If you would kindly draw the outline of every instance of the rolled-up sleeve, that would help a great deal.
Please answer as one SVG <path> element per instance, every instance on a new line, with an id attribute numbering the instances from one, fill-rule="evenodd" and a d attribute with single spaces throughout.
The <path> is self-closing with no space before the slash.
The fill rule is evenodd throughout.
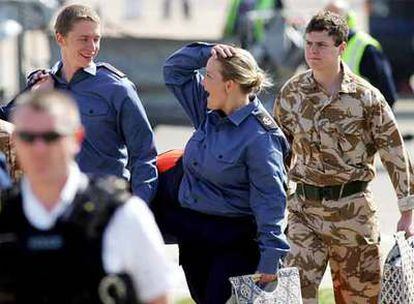
<path id="1" fill-rule="evenodd" d="M 260 251 L 260 261 L 257 270 L 261 273 L 276 273 L 279 265 L 279 261 L 290 249 L 283 232 L 285 223 L 286 193 L 284 185 L 286 182 L 286 173 L 284 167 L 284 150 L 281 137 L 269 133 L 260 135 L 248 148 L 247 153 L 247 163 L 250 186 L 250 204 L 255 217 L 258 229 L 258 236 Z"/>

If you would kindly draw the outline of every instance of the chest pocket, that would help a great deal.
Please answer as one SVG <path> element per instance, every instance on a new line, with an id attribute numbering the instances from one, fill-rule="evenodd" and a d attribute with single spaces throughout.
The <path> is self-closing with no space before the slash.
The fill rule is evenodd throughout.
<path id="1" fill-rule="evenodd" d="M 338 144 L 342 151 L 345 152 L 349 152 L 355 150 L 362 139 L 362 132 L 359 130 L 353 130 L 355 131 L 349 130 L 341 130 L 339 127 L 338 136 Z"/>
<path id="2" fill-rule="evenodd" d="M 327 132 L 336 139 L 338 147 L 342 152 L 351 152 L 356 150 L 363 140 L 364 129 L 366 129 L 364 116 L 361 107 L 355 105 L 353 100 L 346 98 L 342 98 L 340 104 L 336 103 L 325 110 L 326 119 L 328 128 L 331 132 Z"/>
<path id="3" fill-rule="evenodd" d="M 355 151 L 358 147 L 364 140 L 363 135 L 364 134 L 363 130 L 365 129 L 364 120 L 362 117 L 353 117 L 352 120 L 346 120 L 339 122 L 336 126 L 338 138 L 338 144 L 341 150 L 345 152 Z"/>
<path id="4" fill-rule="evenodd" d="M 354 116 L 341 120 L 340 119 L 336 125 L 337 133 L 337 147 L 342 153 L 343 160 L 348 164 L 357 164 L 362 163 L 366 156 L 366 145 L 369 140 L 365 135 L 364 130 L 366 130 L 366 120 L 364 120 L 363 116 L 354 115 Z"/>
<path id="5" fill-rule="evenodd" d="M 219 163 L 221 162 L 231 164 L 233 164 L 237 162 L 237 156 L 233 154 L 229 154 L 223 153 L 217 152 L 219 153 L 214 153 L 214 155 L 216 159 Z"/>
<path id="6" fill-rule="evenodd" d="M 226 147 L 213 147 L 211 152 L 212 152 L 215 161 L 224 165 L 229 164 L 236 164 L 238 161 L 240 156 L 239 155 L 239 149 L 231 149 L 230 147 L 224 148 Z"/>
<path id="7" fill-rule="evenodd" d="M 101 98 L 94 96 L 88 96 L 84 98 L 82 98 L 81 105 L 79 106 L 81 114 L 90 118 L 97 117 L 97 118 L 107 116 L 110 110 L 110 108 L 107 102 L 102 98 Z"/>

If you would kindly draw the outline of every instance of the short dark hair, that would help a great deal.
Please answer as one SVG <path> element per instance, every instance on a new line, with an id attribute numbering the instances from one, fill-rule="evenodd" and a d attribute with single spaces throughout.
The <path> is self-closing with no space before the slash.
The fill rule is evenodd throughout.
<path id="1" fill-rule="evenodd" d="M 59 12 L 54 26 L 55 32 L 65 36 L 70 32 L 76 22 L 81 21 L 91 21 L 100 24 L 100 18 L 96 12 L 90 7 L 83 5 L 75 4 L 73 5 L 66 6 Z"/>
<path id="2" fill-rule="evenodd" d="M 306 33 L 314 32 L 327 31 L 329 36 L 333 37 L 335 42 L 335 46 L 339 46 L 342 42 L 346 42 L 348 40 L 349 28 L 345 19 L 339 15 L 326 10 L 320 12 L 312 17 L 306 28 Z"/>

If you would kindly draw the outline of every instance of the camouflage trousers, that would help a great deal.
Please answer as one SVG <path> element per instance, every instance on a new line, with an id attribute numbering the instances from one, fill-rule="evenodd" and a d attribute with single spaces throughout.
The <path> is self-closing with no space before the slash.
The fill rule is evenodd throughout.
<path id="1" fill-rule="evenodd" d="M 18 163 L 16 153 L 12 139 L 13 126 L 12 124 L 2 120 L 0 120 L 0 152 L 5 154 L 5 155 L 10 176 L 14 182 L 15 181 L 18 180 L 23 174 Z"/>
<path id="2" fill-rule="evenodd" d="M 336 303 L 352 304 L 377 303 L 380 289 L 380 278 L 381 274 L 379 244 L 379 231 L 376 212 L 376 208 L 371 191 L 367 189 L 364 193 L 360 193 L 337 200 L 330 200 L 314 201 L 306 200 L 296 194 L 291 197 L 288 202 L 289 213 L 287 234 L 291 249 L 286 258 L 286 266 L 295 266 L 299 268 L 301 277 L 302 296 L 304 304 L 318 303 L 318 291 L 320 283 L 328 263 L 331 269 Z"/>

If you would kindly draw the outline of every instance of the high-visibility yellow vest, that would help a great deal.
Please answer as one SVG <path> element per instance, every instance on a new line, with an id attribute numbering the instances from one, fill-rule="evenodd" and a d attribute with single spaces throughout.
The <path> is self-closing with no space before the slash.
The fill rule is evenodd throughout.
<path id="1" fill-rule="evenodd" d="M 228 16 L 227 17 L 225 28 L 225 35 L 229 36 L 235 34 L 234 29 L 240 5 L 241 5 L 241 0 L 232 0 L 230 3 Z M 264 37 L 264 21 L 258 20 L 254 23 L 253 30 L 253 35 L 257 41 L 261 41 Z M 269 10 L 273 8 L 275 4 L 275 0 L 256 0 L 254 8 L 256 10 Z"/>
<path id="2" fill-rule="evenodd" d="M 240 0 L 232 0 L 230 3 L 228 11 L 225 28 L 225 34 L 226 36 L 230 36 L 235 34 L 235 29 L 234 29 L 238 13 L 238 11 L 240 4 Z"/>
<path id="3" fill-rule="evenodd" d="M 382 50 L 380 43 L 375 39 L 368 34 L 359 30 L 352 38 L 348 41 L 347 46 L 342 56 L 343 61 L 346 63 L 355 74 L 360 75 L 360 65 L 364 51 L 367 46 L 371 45 L 375 47 L 379 50 Z"/>
<path id="4" fill-rule="evenodd" d="M 261 41 L 264 39 L 265 31 L 265 23 L 261 20 L 257 20 L 254 25 L 254 36 L 257 41 Z M 255 10 L 272 10 L 275 4 L 275 0 L 258 0 L 260 1 L 256 1 Z"/>
<path id="5" fill-rule="evenodd" d="M 347 23 L 350 30 L 356 31 L 357 25 L 357 21 L 356 14 L 353 10 L 349 10 L 351 11 L 348 11 L 346 18 Z"/>

